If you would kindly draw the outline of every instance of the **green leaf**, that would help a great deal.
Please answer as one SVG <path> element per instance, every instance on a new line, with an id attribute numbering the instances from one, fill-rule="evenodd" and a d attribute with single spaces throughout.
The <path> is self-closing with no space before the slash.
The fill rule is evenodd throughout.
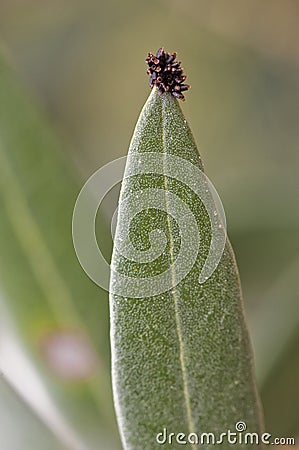
<path id="1" fill-rule="evenodd" d="M 3 321 L 2 306 L 7 312 L 22 345 L 12 345 L 13 340 L 1 321 L 1 362 L 5 351 L 6 356 L 5 367 L 0 367 L 12 385 L 17 385 L 20 394 L 51 430 L 59 436 L 64 445 L 67 438 L 62 431 L 62 419 L 69 424 L 70 428 L 88 448 L 107 448 L 107 436 L 116 435 L 110 391 L 107 333 L 108 329 L 108 319 L 107 296 L 89 281 L 79 265 L 72 245 L 71 228 L 72 212 L 80 187 L 65 156 L 63 148 L 52 132 L 42 114 L 28 98 L 10 66 L 0 57 L 0 209 L 1 213 L 0 228 L 1 243 L 0 262 L 0 314 Z M 67 356 L 76 354 L 86 374 L 75 373 L 68 363 Z M 61 420 L 53 421 L 51 417 L 54 408 Z M 40 391 L 51 400 L 45 402 L 38 396 Z M 28 367 L 34 371 L 35 378 L 28 377 Z M 36 386 L 33 397 L 30 391 L 30 385 Z M 100 229 L 105 229 L 104 221 L 100 219 Z M 117 441 L 112 436 L 111 445 L 117 445 Z M 37 390 L 36 378 L 42 388 Z M 70 442 L 66 448 L 72 447 Z"/>
<path id="2" fill-rule="evenodd" d="M 193 176 L 203 167 L 192 135 L 176 99 L 167 92 L 160 97 L 154 88 L 141 113 L 131 142 L 120 199 L 113 255 L 110 290 L 112 363 L 113 386 L 116 411 L 124 448 L 133 450 L 159 448 L 155 437 L 166 428 L 168 434 L 214 432 L 216 436 L 229 430 L 235 431 L 236 422 L 244 421 L 251 432 L 261 432 L 263 425 L 253 370 L 252 353 L 244 317 L 239 277 L 232 249 L 228 240 L 217 268 L 204 282 L 201 278 L 213 239 L 210 216 L 201 198 L 195 192 L 199 190 L 213 194 L 203 178 L 188 181 L 185 170 L 189 162 L 195 168 Z M 194 248 L 189 243 L 199 230 L 200 242 L 194 262 Z M 182 448 L 173 436 L 171 448 Z M 153 153 L 159 167 L 156 171 L 151 159 Z M 220 213 L 216 201 L 213 205 L 215 217 Z M 161 277 L 168 270 L 168 280 Z M 176 176 L 170 176 L 170 165 Z M 161 254 L 154 253 L 162 247 Z M 231 448 L 228 442 L 223 448 Z M 187 448 L 197 447 L 190 443 Z M 241 448 L 252 448 L 251 444 Z M 151 285 L 153 296 L 148 290 Z"/>

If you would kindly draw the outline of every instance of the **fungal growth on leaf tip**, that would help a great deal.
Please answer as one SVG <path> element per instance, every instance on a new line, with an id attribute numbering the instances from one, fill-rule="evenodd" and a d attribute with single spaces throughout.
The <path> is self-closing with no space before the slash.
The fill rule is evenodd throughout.
<path id="1" fill-rule="evenodd" d="M 184 75 L 181 65 L 181 61 L 176 61 L 176 53 L 171 54 L 165 51 L 163 47 L 157 51 L 156 56 L 149 51 L 146 61 L 148 67 L 147 72 L 150 76 L 149 83 L 152 89 L 155 85 L 156 86 L 160 95 L 165 92 L 169 92 L 175 97 L 185 101 L 185 98 L 182 92 L 187 91 L 191 86 L 183 83 L 186 79 L 186 75 Z"/>

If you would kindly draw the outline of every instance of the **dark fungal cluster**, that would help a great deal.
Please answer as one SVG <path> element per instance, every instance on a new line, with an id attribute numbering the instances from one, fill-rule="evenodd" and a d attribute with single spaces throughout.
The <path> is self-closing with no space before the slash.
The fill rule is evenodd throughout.
<path id="1" fill-rule="evenodd" d="M 185 99 L 183 92 L 188 90 L 191 87 L 187 84 L 183 84 L 187 77 L 183 73 L 183 68 L 181 68 L 181 61 L 175 61 L 176 57 L 176 53 L 171 54 L 164 51 L 164 48 L 160 48 L 154 56 L 150 51 L 146 60 L 148 67 L 147 72 L 150 76 L 150 80 L 149 82 L 152 89 L 155 85 L 158 89 L 159 94 L 163 94 L 165 92 L 169 92 L 176 97 L 184 101 Z"/>

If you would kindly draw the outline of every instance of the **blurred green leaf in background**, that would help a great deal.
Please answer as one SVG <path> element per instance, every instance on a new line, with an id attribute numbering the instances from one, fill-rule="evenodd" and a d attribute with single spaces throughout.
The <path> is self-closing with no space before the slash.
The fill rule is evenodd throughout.
<path id="1" fill-rule="evenodd" d="M 78 185 L 58 143 L 44 123 L 41 113 L 37 112 L 23 93 L 12 72 L 2 60 L 0 70 L 0 106 L 1 223 L 1 284 L 3 292 L 1 303 L 13 322 L 17 332 L 12 332 L 12 327 L 7 327 L 7 320 L 3 320 L 1 345 L 2 369 L 9 382 L 44 422 L 69 449 L 106 448 L 107 430 L 115 434 L 109 378 L 108 352 L 106 337 L 108 331 L 106 293 L 100 291 L 88 281 L 76 260 L 72 246 L 71 231 L 72 210 L 78 191 Z"/>
<path id="2" fill-rule="evenodd" d="M 41 2 L 37 0 L 2 0 L 0 7 L 0 34 L 13 71 L 1 56 L 0 69 L 0 233 L 1 245 L 0 268 L 1 317 L 0 363 L 6 360 L 6 373 L 16 359 L 15 350 L 34 371 L 58 416 L 64 419 L 68 432 L 63 434 L 47 421 L 47 410 L 37 412 L 38 398 L 29 406 L 25 388 L 16 380 L 1 379 L 0 434 L 6 437 L 5 450 L 18 449 L 17 436 L 9 434 L 8 423 L 22 423 L 19 439 L 32 439 L 25 445 L 32 450 L 75 448 L 66 443 L 71 430 L 88 449 L 120 448 L 114 419 L 110 382 L 107 295 L 88 279 L 78 264 L 71 242 L 71 216 L 76 197 L 84 181 L 101 165 L 126 153 L 136 118 L 149 92 L 144 61 L 147 51 L 163 46 L 184 56 L 184 67 L 192 88 L 183 109 L 200 148 L 206 168 L 222 199 L 228 220 L 228 231 L 237 256 L 256 359 L 256 366 L 265 413 L 266 430 L 276 436 L 299 435 L 299 297 L 297 285 L 299 252 L 298 170 L 299 166 L 299 3 L 292 0 L 266 2 L 229 0 L 155 0 L 151 2 L 137 0 L 100 2 L 87 0 Z M 115 207 L 111 194 L 98 218 L 98 238 L 109 258 L 110 228 L 107 224 Z M 66 355 L 78 369 L 78 376 L 73 379 L 68 365 L 58 364 Z M 82 355 L 74 361 L 71 355 Z"/>

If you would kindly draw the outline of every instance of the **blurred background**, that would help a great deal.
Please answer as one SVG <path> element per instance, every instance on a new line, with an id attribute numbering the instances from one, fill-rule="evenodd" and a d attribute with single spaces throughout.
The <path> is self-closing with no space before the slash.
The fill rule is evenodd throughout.
<path id="1" fill-rule="evenodd" d="M 298 187 L 299 151 L 299 3 L 295 0 L 250 1 L 236 0 L 129 0 L 125 1 L 65 0 L 0 0 L 0 222 L 0 425 L 1 449 L 10 450 L 116 450 L 121 448 L 114 416 L 110 382 L 108 294 L 92 283 L 80 267 L 72 246 L 71 223 L 73 206 L 82 185 L 93 172 L 107 162 L 125 154 L 140 110 L 150 91 L 144 60 L 148 51 L 156 51 L 162 44 L 168 52 L 177 51 L 192 87 L 182 107 L 199 146 L 207 174 L 218 190 L 226 211 L 229 233 L 238 261 L 250 331 L 254 347 L 257 376 L 265 413 L 266 430 L 276 436 L 299 437 L 299 298 L 297 281 L 299 272 L 299 228 Z M 110 216 L 116 205 L 116 192 L 111 192 L 99 214 L 97 229 L 99 243 L 108 259 L 111 251 Z"/>

